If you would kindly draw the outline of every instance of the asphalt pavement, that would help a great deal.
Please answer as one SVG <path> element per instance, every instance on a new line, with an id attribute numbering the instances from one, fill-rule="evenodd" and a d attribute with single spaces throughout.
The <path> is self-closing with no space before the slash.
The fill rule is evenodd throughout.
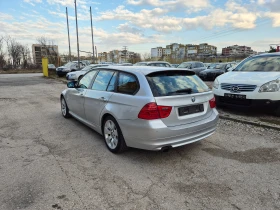
<path id="1" fill-rule="evenodd" d="M 112 154 L 107 149 L 101 136 L 73 118 L 65 119 L 61 116 L 59 96 L 66 85 L 55 80 L 44 78 L 40 75 L 30 75 L 0 75 L 0 210 L 26 209 L 30 210 L 65 209 L 81 210 L 116 209 L 125 210 L 160 209 L 280 209 L 280 144 L 279 131 L 254 126 L 226 120 L 220 120 L 216 133 L 203 141 L 182 147 L 173 149 L 166 153 L 131 149 L 119 155 Z"/>

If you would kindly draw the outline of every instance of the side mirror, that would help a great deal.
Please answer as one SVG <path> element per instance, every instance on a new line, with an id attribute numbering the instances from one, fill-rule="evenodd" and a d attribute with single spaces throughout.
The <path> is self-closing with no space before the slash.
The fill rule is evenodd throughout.
<path id="1" fill-rule="evenodd" d="M 67 87 L 70 88 L 75 88 L 76 86 L 76 82 L 74 81 L 70 81 L 67 83 Z"/>

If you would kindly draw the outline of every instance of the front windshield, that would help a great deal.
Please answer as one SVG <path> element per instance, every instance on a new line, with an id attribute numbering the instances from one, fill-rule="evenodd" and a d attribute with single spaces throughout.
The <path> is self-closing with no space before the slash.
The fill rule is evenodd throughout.
<path id="1" fill-rule="evenodd" d="M 91 70 L 94 66 L 88 66 L 84 67 L 81 71 L 87 71 Z"/>
<path id="2" fill-rule="evenodd" d="M 193 63 L 182 63 L 176 68 L 189 68 L 187 69 L 191 68 L 192 64 Z"/>
<path id="3" fill-rule="evenodd" d="M 254 71 L 271 72 L 279 72 L 280 70 L 280 56 L 276 56 L 270 55 L 272 56 L 268 56 L 252 57 L 250 58 L 245 60 L 238 65 L 234 70 L 235 71 L 239 71 L 250 72 Z"/>
<path id="4" fill-rule="evenodd" d="M 73 62 L 69 62 L 64 65 L 66 67 L 71 67 L 72 64 L 73 66 Z"/>

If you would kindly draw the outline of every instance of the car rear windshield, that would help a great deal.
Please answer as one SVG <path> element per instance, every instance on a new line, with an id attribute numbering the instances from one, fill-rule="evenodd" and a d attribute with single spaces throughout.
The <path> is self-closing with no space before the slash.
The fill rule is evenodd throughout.
<path id="1" fill-rule="evenodd" d="M 207 85 L 192 72 L 188 71 L 182 71 L 173 70 L 169 71 L 155 72 L 148 75 L 146 77 L 149 83 L 154 96 L 156 97 L 163 96 L 182 95 L 196 93 L 208 92 L 210 90 Z"/>
<path id="2" fill-rule="evenodd" d="M 238 65 L 234 70 L 235 71 L 254 72 L 252 71 L 269 72 L 279 72 L 280 70 L 280 56 L 262 56 L 258 57 L 253 57 L 245 60 Z"/>

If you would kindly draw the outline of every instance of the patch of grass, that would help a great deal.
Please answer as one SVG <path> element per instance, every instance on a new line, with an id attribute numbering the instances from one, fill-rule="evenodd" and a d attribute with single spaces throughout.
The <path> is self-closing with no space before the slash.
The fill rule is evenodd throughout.
<path id="1" fill-rule="evenodd" d="M 5 70 L 0 70 L 0 74 L 17 74 L 32 73 L 42 73 L 42 69 L 10 69 L 12 70 L 7 70 L 3 71 Z"/>

